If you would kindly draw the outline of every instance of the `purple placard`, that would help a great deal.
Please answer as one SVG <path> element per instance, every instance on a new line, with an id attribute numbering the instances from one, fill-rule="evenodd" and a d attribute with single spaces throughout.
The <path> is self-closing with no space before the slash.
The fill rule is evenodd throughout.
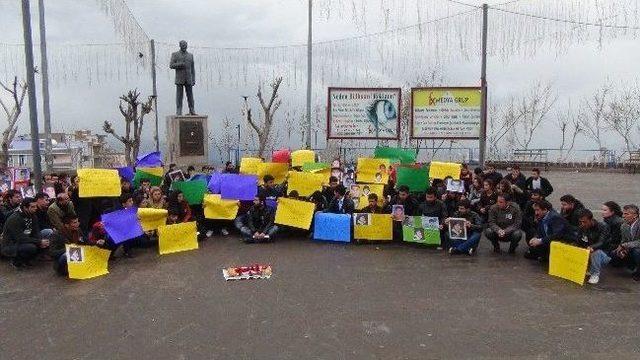
<path id="1" fill-rule="evenodd" d="M 213 194 L 220 194 L 221 192 L 221 188 L 222 180 L 227 177 L 229 176 L 233 176 L 233 174 L 223 173 L 219 173 L 217 172 L 212 174 L 210 179 L 208 183 L 208 190 Z"/>
<path id="2" fill-rule="evenodd" d="M 136 163 L 136 167 L 161 167 L 162 165 L 162 154 L 159 152 L 153 152 L 138 156 Z"/>
<path id="3" fill-rule="evenodd" d="M 143 235 L 144 233 L 137 216 L 137 208 L 133 207 L 134 208 L 124 209 L 104 214 L 100 217 L 106 231 L 112 239 L 115 244 L 117 244 Z"/>
<path id="4" fill-rule="evenodd" d="M 249 201 L 254 200 L 258 190 L 257 183 L 257 177 L 253 175 L 244 175 L 228 174 L 222 178 L 220 189 L 222 199 L 232 199 L 244 201 Z"/>
<path id="5" fill-rule="evenodd" d="M 133 168 L 129 167 L 119 167 L 117 169 L 120 177 L 132 183 L 135 175 Z"/>

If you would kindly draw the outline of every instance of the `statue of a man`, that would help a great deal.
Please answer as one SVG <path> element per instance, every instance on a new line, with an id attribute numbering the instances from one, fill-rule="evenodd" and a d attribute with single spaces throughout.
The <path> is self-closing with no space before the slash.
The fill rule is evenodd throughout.
<path id="1" fill-rule="evenodd" d="M 195 69 L 193 55 L 187 51 L 187 42 L 184 40 L 179 41 L 180 51 L 172 53 L 170 61 L 170 68 L 175 70 L 176 100 L 177 109 L 175 114 L 182 115 L 183 91 L 183 86 L 186 91 L 187 99 L 189 110 L 189 115 L 196 115 L 194 108 L 194 104 L 192 86 L 195 85 Z"/>

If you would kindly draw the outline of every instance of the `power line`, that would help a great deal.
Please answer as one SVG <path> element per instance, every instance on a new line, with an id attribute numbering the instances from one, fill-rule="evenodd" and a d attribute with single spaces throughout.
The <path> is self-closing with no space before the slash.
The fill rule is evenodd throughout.
<path id="1" fill-rule="evenodd" d="M 578 21 L 568 19 L 564 19 L 554 18 L 538 15 L 532 14 L 513 11 L 500 8 L 493 7 L 490 9 L 502 12 L 521 16 L 550 21 L 565 23 L 580 25 L 585 26 L 589 26 L 605 28 L 623 29 L 630 30 L 640 30 L 640 27 L 631 26 L 625 25 L 621 25 L 603 24 L 590 22 Z"/>

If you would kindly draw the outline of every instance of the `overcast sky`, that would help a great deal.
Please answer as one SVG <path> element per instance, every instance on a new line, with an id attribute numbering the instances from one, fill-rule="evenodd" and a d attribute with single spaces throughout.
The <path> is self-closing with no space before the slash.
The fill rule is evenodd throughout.
<path id="1" fill-rule="evenodd" d="M 131 9 L 147 33 L 158 41 L 169 42 L 185 39 L 191 44 L 221 47 L 246 47 L 304 43 L 306 39 L 306 0 L 236 0 L 232 1 L 194 0 L 175 1 L 167 0 L 128 0 Z M 545 50 L 534 57 L 512 57 L 505 63 L 496 58 L 489 58 L 488 75 L 492 98 L 503 99 L 511 95 L 518 95 L 538 81 L 552 81 L 559 96 L 558 110 L 565 108 L 570 100 L 575 105 L 582 96 L 589 94 L 608 78 L 619 84 L 634 81 L 638 77 L 637 65 L 640 61 L 640 45 L 637 40 L 622 39 L 609 42 L 601 51 L 593 41 L 570 47 L 566 53 L 558 57 Z M 120 121 L 117 109 L 117 97 L 126 90 L 137 87 L 147 95 L 150 91 L 150 80 L 141 76 L 137 79 L 113 81 L 89 87 L 84 84 L 54 84 L 51 89 L 52 125 L 54 130 L 70 131 L 79 128 L 89 128 L 100 133 L 102 121 L 112 119 L 118 128 Z M 109 18 L 101 11 L 95 1 L 47 0 L 47 35 L 49 44 L 107 43 L 120 41 Z M 255 84 L 233 88 L 212 88 L 207 91 L 202 87 L 195 86 L 197 111 L 210 115 L 210 130 L 216 128 L 221 118 L 228 116 L 235 122 L 239 121 L 240 95 L 255 94 Z M 318 19 L 314 24 L 314 41 L 331 40 L 360 34 L 365 30 L 348 16 L 335 16 L 335 5 L 332 19 Z M 20 0 L 0 0 L 1 43 L 22 43 Z M 453 86 L 469 86 L 479 84 L 479 61 L 449 63 L 443 72 L 443 77 Z M 174 111 L 174 89 L 169 78 L 161 74 L 159 78 L 159 110 L 162 138 L 164 117 Z M 367 9 L 367 33 L 383 30 L 379 6 L 374 5 L 378 1 L 370 1 L 371 9 Z M 558 145 L 554 136 L 545 136 L 552 132 L 553 126 L 550 121 L 536 138 L 534 146 L 551 147 Z M 284 92 L 283 96 L 289 94 L 288 105 L 303 113 L 304 92 L 303 88 Z M 37 43 L 37 1 L 32 0 L 34 39 Z M 314 103 L 323 104 L 326 98 L 326 89 L 314 97 Z M 394 24 L 407 25 L 417 22 L 408 15 Z M 150 127 L 144 142 L 147 149 L 151 147 L 152 132 Z M 28 119 L 26 111 L 21 124 L 22 133 L 28 129 Z M 458 12 L 465 9 L 448 4 L 446 11 Z M 579 140 L 579 148 L 594 148 L 592 144 Z M 614 147 L 616 139 L 610 136 L 609 145 Z M 350 84 L 356 86 L 369 86 L 363 82 Z M 399 81 L 395 86 L 402 86 L 405 82 Z M 7 79 L 7 74 L 2 74 L 3 81 Z M 157 54 L 166 58 L 170 54 Z M 481 2 L 468 0 L 469 4 Z M 198 52 L 193 52 L 198 62 Z"/>

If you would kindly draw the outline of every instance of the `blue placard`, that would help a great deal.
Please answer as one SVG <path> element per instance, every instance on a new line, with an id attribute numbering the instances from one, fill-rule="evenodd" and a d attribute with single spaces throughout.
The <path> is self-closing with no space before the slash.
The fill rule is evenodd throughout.
<path id="1" fill-rule="evenodd" d="M 326 241 L 347 242 L 351 242 L 351 216 L 347 214 L 317 213 L 314 219 L 314 239 L 319 240 Z"/>

